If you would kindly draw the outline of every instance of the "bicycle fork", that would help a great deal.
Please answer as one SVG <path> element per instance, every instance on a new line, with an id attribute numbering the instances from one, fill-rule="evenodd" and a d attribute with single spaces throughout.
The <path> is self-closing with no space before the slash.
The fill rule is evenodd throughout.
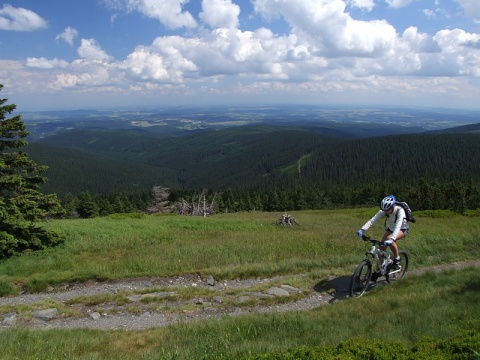
<path id="1" fill-rule="evenodd" d="M 391 259 L 391 253 L 389 250 L 385 251 L 376 249 L 375 246 L 372 246 L 371 250 L 365 254 L 366 259 L 367 258 L 371 258 L 372 259 L 371 263 L 373 264 L 377 264 L 377 267 L 383 277 L 387 274 L 389 267 L 393 262 Z M 381 256 L 383 260 L 380 264 L 380 256 Z M 375 259 L 375 261 L 372 260 Z"/>

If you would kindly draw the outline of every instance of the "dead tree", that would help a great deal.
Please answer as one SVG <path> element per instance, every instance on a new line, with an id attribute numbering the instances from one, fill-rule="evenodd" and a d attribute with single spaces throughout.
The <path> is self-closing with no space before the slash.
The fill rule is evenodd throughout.
<path id="1" fill-rule="evenodd" d="M 182 197 L 181 201 L 176 202 L 174 205 L 174 212 L 181 215 L 191 215 L 192 209 L 191 205 L 184 199 Z"/>
<path id="2" fill-rule="evenodd" d="M 160 213 L 164 213 L 171 212 L 172 208 L 168 199 L 170 194 L 169 190 L 168 188 L 164 188 L 160 186 L 155 185 L 152 189 L 152 205 L 146 209 L 147 214 Z"/>
<path id="3" fill-rule="evenodd" d="M 216 214 L 215 204 L 217 193 L 214 194 L 211 201 L 208 204 L 207 200 L 206 191 L 204 190 L 197 196 L 193 196 L 191 203 L 182 198 L 182 200 L 174 204 L 175 212 L 181 215 L 201 216 L 205 217 Z"/>
<path id="4" fill-rule="evenodd" d="M 285 226 L 291 226 L 298 225 L 298 224 L 295 218 L 292 216 L 285 213 L 282 216 L 278 221 L 277 219 L 277 224 L 279 224 Z"/>

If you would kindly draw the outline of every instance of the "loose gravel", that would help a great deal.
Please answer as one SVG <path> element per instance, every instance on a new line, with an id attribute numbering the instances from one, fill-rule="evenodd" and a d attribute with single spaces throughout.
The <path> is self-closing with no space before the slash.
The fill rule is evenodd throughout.
<path id="1" fill-rule="evenodd" d="M 171 325 L 182 322 L 226 316 L 240 316 L 244 314 L 296 311 L 306 311 L 330 303 L 342 300 L 348 297 L 349 276 L 329 278 L 332 290 L 316 290 L 313 283 L 311 291 L 304 292 L 291 286 L 286 282 L 278 288 L 272 286 L 272 294 L 255 290 L 259 286 L 268 287 L 270 283 L 281 284 L 285 277 L 276 277 L 265 279 L 214 281 L 195 275 L 184 275 L 175 277 L 159 278 L 125 279 L 113 282 L 93 282 L 67 284 L 51 289 L 44 293 L 24 294 L 13 297 L 0 297 L 0 306 L 9 305 L 15 306 L 40 304 L 48 301 L 62 304 L 67 307 L 74 307 L 82 316 L 68 317 L 57 315 L 48 320 L 31 317 L 20 317 L 14 312 L 7 314 L 0 315 L 0 330 L 14 327 L 50 329 L 64 329 L 83 328 L 109 330 L 119 329 L 128 330 L 140 330 Z M 120 293 L 139 294 L 134 313 L 124 306 L 115 304 L 102 304 L 89 306 L 82 304 L 70 305 L 66 303 L 70 300 L 81 297 L 93 297 L 108 294 L 116 294 Z M 208 299 L 196 298 L 188 300 L 168 300 L 169 289 L 176 289 L 180 287 L 196 287 L 209 289 L 212 294 Z M 409 273 L 421 273 L 428 270 L 438 271 L 450 268 L 461 268 L 469 266 L 480 267 L 480 261 L 469 261 L 412 271 Z M 154 301 L 163 306 L 150 307 L 148 301 L 142 302 L 141 298 L 157 295 Z M 280 302 L 263 302 L 262 299 L 269 299 L 280 296 L 291 296 L 292 302 L 284 299 Z M 223 303 L 227 296 L 235 296 L 234 302 Z M 157 293 L 147 295 L 157 288 L 165 290 L 163 294 Z M 236 290 L 235 295 L 226 295 L 232 290 Z M 379 286 L 385 282 L 379 281 Z M 160 299 L 164 295 L 167 299 Z"/>

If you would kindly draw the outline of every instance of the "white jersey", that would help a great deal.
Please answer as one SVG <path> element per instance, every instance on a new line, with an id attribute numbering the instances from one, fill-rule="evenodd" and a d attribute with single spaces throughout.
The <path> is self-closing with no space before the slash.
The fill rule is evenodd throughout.
<path id="1" fill-rule="evenodd" d="M 362 228 L 363 230 L 367 230 L 380 219 L 386 216 L 387 218 L 386 225 L 386 229 L 392 232 L 391 238 L 395 240 L 397 237 L 400 230 L 404 230 L 409 228 L 409 225 L 406 219 L 406 215 L 404 209 L 399 206 L 394 206 L 394 209 L 391 215 L 386 215 L 383 210 L 379 210 Z"/>

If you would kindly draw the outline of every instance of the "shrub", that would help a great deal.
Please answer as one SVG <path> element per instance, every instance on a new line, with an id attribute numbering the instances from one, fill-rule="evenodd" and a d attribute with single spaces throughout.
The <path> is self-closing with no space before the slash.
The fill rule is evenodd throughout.
<path id="1" fill-rule="evenodd" d="M 14 286 L 7 282 L 0 280 L 0 296 L 4 297 L 5 296 L 13 295 L 17 294 L 17 290 Z"/>

